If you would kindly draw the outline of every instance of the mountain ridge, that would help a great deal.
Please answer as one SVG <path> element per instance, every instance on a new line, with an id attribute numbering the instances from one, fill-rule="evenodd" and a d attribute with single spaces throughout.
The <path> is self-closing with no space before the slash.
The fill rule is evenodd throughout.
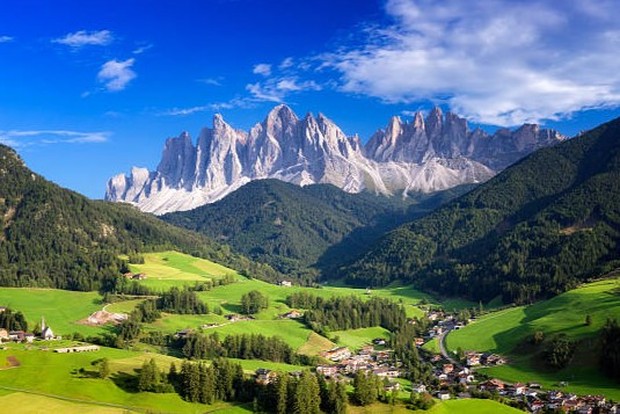
<path id="1" fill-rule="evenodd" d="M 197 256 L 206 258 L 262 279 L 276 280 L 280 275 L 268 266 L 253 262 L 242 256 L 231 252 L 229 247 L 217 243 L 203 235 L 170 225 L 131 206 L 97 200 L 90 200 L 84 196 L 56 185 L 30 170 L 14 150 L 0 143 L 0 286 L 11 286 L 50 287 L 73 290 L 99 290 L 114 283 L 121 275 L 124 264 L 119 255 L 147 251 L 174 249 Z"/>
<path id="2" fill-rule="evenodd" d="M 195 146 L 187 132 L 166 141 L 160 163 L 155 171 L 133 167 L 129 175 L 121 174 L 112 177 L 107 183 L 105 200 L 131 202 L 144 211 L 160 214 L 190 209 L 219 200 L 248 182 L 257 179 L 273 178 L 303 186 L 318 183 L 332 184 L 350 193 L 358 193 L 364 190 L 384 195 L 406 195 L 413 192 L 432 192 L 451 188 L 458 185 L 484 182 L 506 166 L 539 148 L 555 144 L 566 139 L 559 132 L 528 124 L 514 131 L 502 129 L 491 135 L 479 129 L 470 131 L 466 120 L 448 112 L 445 116 L 439 108 L 432 109 L 426 120 L 419 111 L 412 122 L 404 122 L 398 117 L 393 117 L 386 128 L 378 130 L 363 147 L 358 136 L 348 137 L 336 124 L 320 113 L 316 117 L 309 113 L 301 119 L 286 105 L 277 105 L 266 117 L 247 132 L 233 128 L 218 114 L 214 115 L 212 128 L 202 128 Z"/>
<path id="3" fill-rule="evenodd" d="M 620 117 L 556 146 L 539 150 L 505 170 L 488 182 L 420 219 L 404 225 L 387 234 L 360 259 L 342 270 L 348 281 L 355 284 L 384 284 L 396 279 L 413 281 L 423 288 L 448 295 L 465 296 L 475 300 L 489 300 L 501 294 L 505 302 L 527 303 L 562 292 L 591 277 L 609 272 L 620 265 L 620 210 Z"/>

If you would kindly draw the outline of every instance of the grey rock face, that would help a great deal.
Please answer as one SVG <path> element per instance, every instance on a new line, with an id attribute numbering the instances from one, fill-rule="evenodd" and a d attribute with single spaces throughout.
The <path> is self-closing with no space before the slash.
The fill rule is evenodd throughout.
<path id="1" fill-rule="evenodd" d="M 363 147 L 358 137 L 349 137 L 335 124 L 321 113 L 315 117 L 310 113 L 300 120 L 289 107 L 280 104 L 270 112 L 264 121 L 256 125 L 248 132 L 237 130 L 226 123 L 220 115 L 213 117 L 213 127 L 202 129 L 195 147 L 187 132 L 166 141 L 160 164 L 154 172 L 134 167 L 129 175 L 120 174 L 110 179 L 107 185 L 106 200 L 131 202 L 145 211 L 161 214 L 172 211 L 187 210 L 218 200 L 251 180 L 273 178 L 302 185 L 317 183 L 330 183 L 352 193 L 367 190 L 387 195 L 402 194 L 417 191 L 428 192 L 446 189 L 460 184 L 482 182 L 534 150 L 557 143 L 566 138 L 555 131 L 541 129 L 536 125 L 525 125 L 514 131 L 503 129 L 491 136 L 480 129 L 470 131 L 466 120 L 451 113 L 444 114 L 436 107 L 426 118 L 420 113 L 416 113 L 411 123 L 394 116 L 385 128 L 376 132 Z"/>

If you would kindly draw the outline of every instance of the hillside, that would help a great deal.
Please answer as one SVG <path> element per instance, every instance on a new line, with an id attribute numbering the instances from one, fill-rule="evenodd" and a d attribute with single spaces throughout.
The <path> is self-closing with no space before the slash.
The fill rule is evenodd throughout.
<path id="1" fill-rule="evenodd" d="M 395 279 L 412 280 L 424 288 L 445 294 L 465 296 L 475 300 L 488 300 L 501 294 L 506 302 L 524 303 L 563 292 L 589 277 L 603 273 L 618 266 L 620 234 L 620 119 L 616 119 L 578 137 L 556 146 L 538 151 L 473 191 L 425 217 L 401 227 L 387 235 L 362 258 L 344 271 L 351 283 L 380 285 Z"/>
<path id="2" fill-rule="evenodd" d="M 508 356 L 509 364 L 488 369 L 489 374 L 513 382 L 537 382 L 550 389 L 560 381 L 570 380 L 568 391 L 580 394 L 594 394 L 604 392 L 609 398 L 620 399 L 620 387 L 601 372 L 598 359 L 600 354 L 599 337 L 607 318 L 620 318 L 620 278 L 590 283 L 547 300 L 528 306 L 510 308 L 489 314 L 461 329 L 450 333 L 447 337 L 446 343 L 451 352 L 458 349 L 497 353 Z M 564 368 L 558 371 L 551 370 L 545 366 L 542 354 L 550 340 L 561 333 L 577 344 L 573 360 Z M 535 332 L 542 332 L 545 340 L 537 345 L 531 343 L 531 339 Z M 583 323 L 588 315 L 591 320 L 590 324 Z"/>
<path id="3" fill-rule="evenodd" d="M 256 260 L 268 263 L 283 273 L 305 273 L 308 266 L 316 266 L 325 272 L 358 257 L 361 252 L 386 232 L 415 217 L 428 212 L 442 203 L 462 193 L 472 187 L 462 187 L 433 195 L 421 195 L 404 201 L 401 197 L 388 198 L 367 193 L 349 194 L 331 185 L 313 185 L 302 187 L 277 180 L 258 180 L 247 184 L 218 202 L 200 207 L 190 211 L 172 213 L 162 216 L 163 220 L 175 225 L 200 232 L 210 237 L 230 244 L 235 250 Z"/>
<path id="4" fill-rule="evenodd" d="M 49 287 L 74 290 L 98 290 L 105 280 L 116 277 L 124 264 L 118 258 L 118 254 L 172 248 L 213 260 L 260 277 L 275 277 L 275 272 L 263 265 L 257 265 L 201 235 L 177 228 L 161 221 L 130 206 L 99 201 L 92 201 L 74 192 L 61 188 L 29 170 L 17 154 L 10 148 L 0 145 L 0 284 L 4 286 L 26 286 Z"/>

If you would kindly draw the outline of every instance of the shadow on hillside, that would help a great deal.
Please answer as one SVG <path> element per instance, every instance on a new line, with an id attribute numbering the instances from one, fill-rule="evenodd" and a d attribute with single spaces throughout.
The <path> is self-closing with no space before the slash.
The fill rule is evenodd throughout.
<path id="1" fill-rule="evenodd" d="M 120 388 L 124 391 L 130 393 L 138 393 L 138 377 L 134 375 L 131 375 L 125 372 L 118 372 L 111 375 L 110 378 L 114 383 L 114 384 Z"/>
<path id="2" fill-rule="evenodd" d="M 240 305 L 236 304 L 228 303 L 223 303 L 225 304 L 221 304 L 220 307 L 229 313 L 231 313 L 240 314 L 242 309 Z"/>

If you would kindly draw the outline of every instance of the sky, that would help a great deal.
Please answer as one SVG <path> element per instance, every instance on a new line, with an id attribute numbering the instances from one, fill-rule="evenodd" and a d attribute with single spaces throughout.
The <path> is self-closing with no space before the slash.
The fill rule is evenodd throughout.
<path id="1" fill-rule="evenodd" d="M 620 115 L 620 1 L 611 0 L 314 0 L 310 2 L 293 0 L 3 0 L 0 4 L 0 142 L 14 147 L 34 171 L 57 183 L 92 198 L 103 198 L 107 179 L 136 165 L 156 169 L 166 138 L 188 131 L 195 140 L 202 128 L 211 126 L 213 114 L 221 113 L 232 126 L 246 130 L 263 119 L 273 106 L 285 102 L 300 116 L 321 112 L 336 122 L 349 135 L 358 134 L 364 142 L 394 114 L 410 120 L 415 111 L 428 111 L 435 105 L 451 111 L 488 130 L 535 121 L 571 136 Z"/>

